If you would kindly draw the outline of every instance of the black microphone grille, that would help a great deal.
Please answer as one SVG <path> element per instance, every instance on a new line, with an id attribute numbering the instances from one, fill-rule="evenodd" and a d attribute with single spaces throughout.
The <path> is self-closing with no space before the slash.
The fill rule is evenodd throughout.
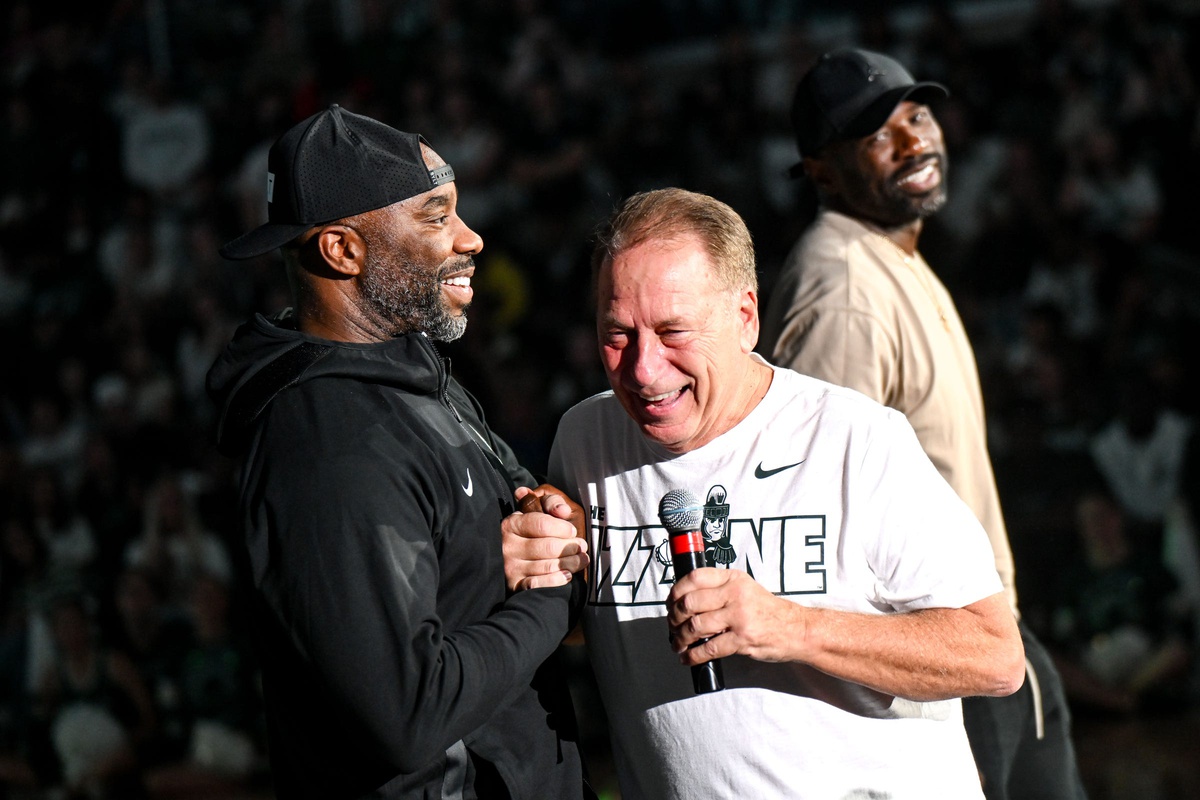
<path id="1" fill-rule="evenodd" d="M 683 489 L 671 489 L 660 499 L 659 510 L 659 519 L 670 534 L 686 531 L 693 531 L 699 529 L 703 514 L 704 505 L 690 491 Z"/>

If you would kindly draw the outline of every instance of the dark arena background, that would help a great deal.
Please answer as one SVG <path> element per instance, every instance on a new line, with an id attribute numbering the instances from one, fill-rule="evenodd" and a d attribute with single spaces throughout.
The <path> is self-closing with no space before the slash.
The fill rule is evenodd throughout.
<path id="1" fill-rule="evenodd" d="M 263 220 L 266 149 L 284 128 L 333 102 L 425 136 L 457 171 L 461 216 L 484 237 L 468 334 L 448 349 L 458 378 L 481 398 L 492 426 L 539 472 L 561 412 L 606 385 L 596 354 L 587 289 L 589 233 L 617 200 L 636 190 L 673 185 L 714 194 L 744 215 L 756 240 L 764 306 L 780 263 L 815 207 L 805 185 L 785 177 L 796 156 L 787 114 L 796 79 L 824 48 L 851 43 L 894 54 L 918 77 L 947 84 L 953 96 L 934 108 L 949 144 L 949 204 L 927 224 L 920 248 L 956 298 L 976 350 L 987 406 L 990 444 L 1013 546 L 1023 614 L 1058 656 L 1072 702 L 1079 759 L 1092 800 L 1181 800 L 1200 796 L 1200 685 L 1195 636 L 1200 615 L 1200 450 L 1194 433 L 1200 408 L 1200 276 L 1195 190 L 1200 181 L 1200 2 L 1140 0 L 963 0 L 932 4 L 762 0 L 126 0 L 82 3 L 6 2 L 0 39 L 4 114 L 0 134 L 0 424 L 0 798 L 63 798 L 73 763 L 49 749 L 40 694 L 64 649 L 93 647 L 126 660 L 156 711 L 140 773 L 154 798 L 270 798 L 256 668 L 240 589 L 233 466 L 214 451 L 204 373 L 236 324 L 255 311 L 274 312 L 288 303 L 277 252 L 250 262 L 222 262 L 217 246 Z M 590 767 L 606 798 L 617 798 L 603 721 L 581 648 L 567 648 Z M 1079 641 L 1080 620 L 1118 620 L 1094 641 Z"/>

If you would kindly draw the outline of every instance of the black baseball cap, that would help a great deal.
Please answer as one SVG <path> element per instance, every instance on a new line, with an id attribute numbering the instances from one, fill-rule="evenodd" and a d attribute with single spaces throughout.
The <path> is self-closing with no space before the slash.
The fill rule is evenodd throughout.
<path id="1" fill-rule="evenodd" d="M 950 93 L 943 84 L 932 82 L 916 82 L 910 73 L 896 60 L 884 54 L 857 48 L 845 48 L 824 53 L 798 84 L 791 109 L 791 119 L 801 157 L 815 156 L 826 146 L 834 142 L 859 138 L 872 134 L 882 126 L 900 102 L 909 98 L 922 103 L 947 97 Z M 798 164 L 790 169 L 793 176 L 802 175 L 802 166 Z"/>
<path id="2" fill-rule="evenodd" d="M 268 154 L 267 185 L 268 222 L 225 244 L 219 251 L 224 258 L 237 260 L 255 257 L 285 244 L 312 227 L 390 205 L 454 180 L 454 170 L 447 164 L 431 171 L 424 162 L 419 145 L 425 140 L 417 134 L 402 132 L 369 117 L 354 114 L 335 104 L 288 129 L 271 147 Z"/>

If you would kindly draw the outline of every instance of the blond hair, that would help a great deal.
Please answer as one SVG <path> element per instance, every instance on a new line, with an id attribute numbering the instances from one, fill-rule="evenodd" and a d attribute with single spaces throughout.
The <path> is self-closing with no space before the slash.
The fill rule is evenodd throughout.
<path id="1" fill-rule="evenodd" d="M 710 196 L 677 188 L 665 188 L 638 193 L 627 198 L 597 232 L 592 258 L 593 287 L 601 268 L 609 264 L 623 253 L 648 241 L 677 242 L 691 236 L 698 238 L 707 253 L 713 274 L 722 287 L 731 291 L 758 290 L 756 264 L 752 238 L 742 218 L 728 205 Z"/>

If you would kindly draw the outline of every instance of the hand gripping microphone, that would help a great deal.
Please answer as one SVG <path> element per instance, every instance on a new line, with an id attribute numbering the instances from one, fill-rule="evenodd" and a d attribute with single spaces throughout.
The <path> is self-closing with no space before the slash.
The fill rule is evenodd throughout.
<path id="1" fill-rule="evenodd" d="M 663 496 L 659 505 L 659 519 L 668 532 L 675 578 L 676 582 L 694 569 L 707 566 L 704 543 L 700 528 L 703 512 L 703 505 L 689 490 L 671 489 Z M 694 690 L 696 694 L 718 691 L 725 688 L 722 669 L 718 658 L 691 668 Z M 708 639 L 704 639 L 692 644 L 693 648 Z"/>

